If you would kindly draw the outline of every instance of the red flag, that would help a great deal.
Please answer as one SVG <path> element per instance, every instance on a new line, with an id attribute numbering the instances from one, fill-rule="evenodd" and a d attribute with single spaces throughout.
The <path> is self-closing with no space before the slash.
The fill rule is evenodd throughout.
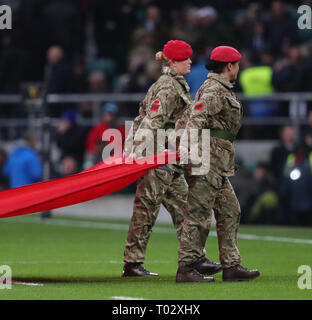
<path id="1" fill-rule="evenodd" d="M 148 170 L 162 166 L 166 163 L 174 162 L 176 159 L 176 152 L 169 152 L 165 151 L 161 154 L 147 157 L 144 164 L 139 164 L 135 162 L 133 164 L 127 163 L 127 159 L 119 159 L 121 163 L 119 165 L 117 160 L 112 164 L 107 164 L 101 162 L 90 168 L 77 174 L 57 179 L 36 183 L 29 185 L 2 191 L 0 193 L 0 218 L 10 217 L 20 215 L 49 210 L 79 203 L 97 198 L 114 192 L 124 188 L 132 183 L 145 174 Z M 157 161 L 161 157 L 165 161 Z"/>

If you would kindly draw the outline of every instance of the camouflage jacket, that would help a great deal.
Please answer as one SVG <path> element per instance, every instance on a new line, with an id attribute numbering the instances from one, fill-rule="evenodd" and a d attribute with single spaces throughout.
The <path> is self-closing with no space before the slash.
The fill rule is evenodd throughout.
<path id="1" fill-rule="evenodd" d="M 208 78 L 199 89 L 195 97 L 195 99 L 190 110 L 186 111 L 181 121 L 187 131 L 191 129 L 213 129 L 226 131 L 236 136 L 241 126 L 242 112 L 242 108 L 240 103 L 232 90 L 233 86 L 230 82 L 218 74 L 214 73 L 209 73 Z M 222 176 L 233 176 L 235 171 L 234 156 L 234 146 L 231 141 L 210 136 L 210 169 Z M 201 142 L 199 138 L 198 149 L 201 154 Z M 185 117 L 189 117 L 185 125 Z"/>
<path id="2" fill-rule="evenodd" d="M 187 107 L 193 102 L 189 92 L 189 87 L 185 79 L 182 75 L 178 75 L 174 70 L 168 67 L 163 67 L 162 74 L 160 77 L 149 89 L 145 98 L 141 103 L 138 117 L 135 118 L 132 129 L 133 129 L 133 136 L 129 135 L 126 140 L 136 138 L 133 140 L 141 140 L 137 135 L 139 129 L 148 129 L 152 131 L 154 141 L 152 142 L 154 149 L 154 153 L 157 153 L 157 129 L 174 129 L 176 121 L 180 118 Z M 141 142 L 134 141 L 134 151 Z M 147 138 L 146 142 L 149 143 Z"/>

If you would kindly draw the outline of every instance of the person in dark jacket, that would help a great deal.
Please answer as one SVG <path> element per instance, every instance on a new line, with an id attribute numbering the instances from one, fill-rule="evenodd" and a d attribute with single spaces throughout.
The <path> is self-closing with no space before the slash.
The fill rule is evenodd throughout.
<path id="1" fill-rule="evenodd" d="M 290 125 L 284 125 L 280 130 L 280 141 L 278 145 L 272 149 L 271 153 L 270 166 L 271 171 L 276 184 L 280 184 L 280 180 L 283 176 L 283 170 L 286 161 L 289 154 L 294 152 L 296 148 L 296 135 L 294 127 Z"/>
<path id="2" fill-rule="evenodd" d="M 58 126 L 55 138 L 57 145 L 61 151 L 60 162 L 60 173 L 62 176 L 76 173 L 80 171 L 82 167 L 84 156 L 86 136 L 87 133 L 85 129 L 78 126 L 76 122 L 76 111 L 72 109 L 65 111 L 62 115 L 62 119 Z"/>
<path id="3" fill-rule="evenodd" d="M 298 148 L 296 152 L 288 155 L 288 158 L 284 167 L 284 181 L 281 196 L 281 200 L 284 204 L 284 207 L 288 209 L 284 213 L 288 220 L 288 224 L 297 224 L 306 226 L 308 225 L 312 226 L 312 199 L 311 195 L 312 185 L 312 131 L 308 131 L 305 136 L 303 144 Z"/>

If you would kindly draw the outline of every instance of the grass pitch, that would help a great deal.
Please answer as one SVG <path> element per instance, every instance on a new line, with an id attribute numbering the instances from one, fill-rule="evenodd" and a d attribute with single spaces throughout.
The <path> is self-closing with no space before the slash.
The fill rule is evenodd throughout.
<path id="1" fill-rule="evenodd" d="M 145 299 L 177 300 L 256 299 L 312 299 L 312 290 L 302 290 L 298 288 L 298 267 L 303 264 L 312 267 L 312 228 L 295 228 L 252 226 L 241 226 L 239 230 L 239 247 L 244 266 L 259 269 L 262 275 L 252 282 L 222 283 L 221 273 L 215 275 L 215 283 L 175 283 L 175 276 L 177 268 L 177 252 L 178 244 L 173 227 L 169 224 L 156 223 L 149 245 L 145 267 L 160 274 L 160 278 L 121 278 L 123 250 L 129 221 L 121 220 L 67 218 L 55 216 L 47 223 L 42 223 L 39 214 L 0 220 L 0 236 L 1 242 L 0 265 L 9 265 L 12 270 L 12 279 L 21 283 L 12 285 L 12 289 L 0 289 L 0 300 L 21 299 Z M 217 240 L 213 228 L 207 242 L 207 257 L 219 262 Z"/>

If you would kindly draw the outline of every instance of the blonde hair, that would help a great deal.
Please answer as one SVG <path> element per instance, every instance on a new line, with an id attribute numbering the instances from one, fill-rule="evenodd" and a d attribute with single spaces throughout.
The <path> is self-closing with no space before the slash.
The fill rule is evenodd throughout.
<path id="1" fill-rule="evenodd" d="M 155 59 L 158 61 L 162 62 L 163 65 L 169 66 L 171 60 L 166 57 L 163 53 L 162 51 L 158 51 L 155 55 Z"/>

